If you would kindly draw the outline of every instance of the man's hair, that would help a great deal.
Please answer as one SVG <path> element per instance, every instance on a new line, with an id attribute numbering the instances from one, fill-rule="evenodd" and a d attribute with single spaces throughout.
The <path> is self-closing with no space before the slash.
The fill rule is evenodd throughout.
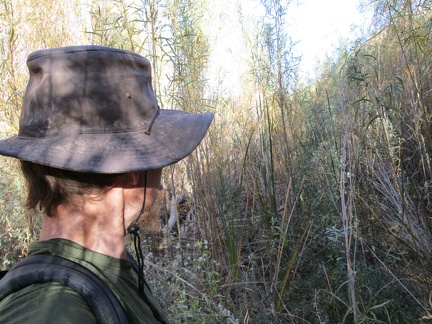
<path id="1" fill-rule="evenodd" d="M 71 202 L 75 199 L 79 199 L 86 195 L 104 195 L 108 189 L 112 188 L 116 180 L 120 174 L 102 174 L 64 170 L 34 163 L 27 161 L 21 161 L 21 167 L 27 186 L 27 196 L 25 206 L 30 209 L 38 208 L 49 217 L 53 216 L 56 208 L 59 204 Z"/>

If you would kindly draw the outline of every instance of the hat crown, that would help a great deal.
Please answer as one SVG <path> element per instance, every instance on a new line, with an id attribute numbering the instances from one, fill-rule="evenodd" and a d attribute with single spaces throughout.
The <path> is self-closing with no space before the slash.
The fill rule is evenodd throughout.
<path id="1" fill-rule="evenodd" d="M 27 64 L 30 74 L 30 78 L 27 87 L 20 122 L 19 136 L 40 138 L 60 134 L 84 134 L 129 132 L 147 128 L 158 110 L 157 101 L 151 85 L 151 71 L 150 62 L 145 58 L 133 52 L 98 46 L 75 46 L 56 49 L 49 49 L 35 52 L 28 56 Z"/>

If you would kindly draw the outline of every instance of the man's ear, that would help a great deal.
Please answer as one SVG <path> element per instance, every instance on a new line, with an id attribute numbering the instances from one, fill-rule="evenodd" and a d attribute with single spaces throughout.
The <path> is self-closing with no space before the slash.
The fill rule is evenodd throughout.
<path id="1" fill-rule="evenodd" d="M 129 172 L 128 175 L 131 182 L 131 185 L 135 186 L 139 184 L 140 180 L 140 174 L 141 173 L 133 171 L 135 172 Z"/>
<path id="2" fill-rule="evenodd" d="M 124 187 L 133 187 L 137 186 L 140 182 L 140 179 L 141 177 L 139 172 L 132 171 L 134 172 L 130 172 L 126 173 L 122 176 L 123 180 L 123 183 Z"/>

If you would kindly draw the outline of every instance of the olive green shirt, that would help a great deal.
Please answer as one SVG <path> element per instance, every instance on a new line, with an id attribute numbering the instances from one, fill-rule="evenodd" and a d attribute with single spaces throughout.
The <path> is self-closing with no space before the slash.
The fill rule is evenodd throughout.
<path id="1" fill-rule="evenodd" d="M 138 275 L 133 269 L 133 264 L 129 261 L 115 258 L 91 251 L 71 241 L 60 239 L 34 242 L 30 246 L 29 255 L 46 254 L 59 256 L 80 264 L 96 274 L 114 293 L 122 306 L 130 323 L 159 323 L 155 318 L 151 309 L 144 300 L 138 289 Z M 60 323 L 65 324 L 69 323 L 84 324 L 97 322 L 89 307 L 79 294 L 69 288 L 58 283 L 47 283 L 43 284 L 33 284 L 10 295 L 0 302 L 0 323 Z M 167 323 L 167 317 L 149 290 L 145 286 L 145 293 L 150 301 Z"/>

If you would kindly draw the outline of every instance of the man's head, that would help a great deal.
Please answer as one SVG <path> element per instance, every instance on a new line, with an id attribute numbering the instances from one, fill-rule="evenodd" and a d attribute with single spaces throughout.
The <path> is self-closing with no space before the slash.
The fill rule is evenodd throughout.
<path id="1" fill-rule="evenodd" d="M 195 114 L 174 110 L 160 109 L 152 88 L 150 62 L 134 52 L 99 46 L 76 46 L 38 51 L 29 55 L 27 62 L 30 74 L 22 109 L 18 134 L 0 142 L 0 154 L 17 158 L 22 161 L 22 169 L 28 183 L 29 191 L 27 205 L 32 208 L 39 206 L 49 216 L 59 204 L 91 194 L 103 194 L 125 175 L 153 173 L 188 156 L 201 141 L 213 119 L 212 113 Z"/>

